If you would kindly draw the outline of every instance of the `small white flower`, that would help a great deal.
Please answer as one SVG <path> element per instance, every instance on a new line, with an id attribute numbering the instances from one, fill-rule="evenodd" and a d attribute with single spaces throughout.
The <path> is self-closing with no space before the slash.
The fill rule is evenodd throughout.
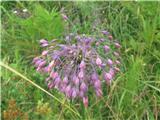
<path id="1" fill-rule="evenodd" d="M 15 10 L 15 11 L 12 12 L 15 14 L 19 13 Z"/>
<path id="2" fill-rule="evenodd" d="M 27 9 L 23 9 L 23 12 L 27 12 L 28 10 Z"/>

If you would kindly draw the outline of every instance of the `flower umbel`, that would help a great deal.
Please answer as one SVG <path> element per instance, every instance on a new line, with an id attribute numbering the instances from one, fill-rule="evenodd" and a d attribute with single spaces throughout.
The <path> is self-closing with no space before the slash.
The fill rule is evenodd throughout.
<path id="1" fill-rule="evenodd" d="M 40 56 L 34 58 L 33 63 L 36 68 L 38 72 L 47 74 L 48 76 L 46 80 L 49 88 L 54 88 L 65 94 L 68 98 L 72 99 L 81 98 L 86 108 L 88 105 L 89 98 L 88 95 L 88 91 L 92 86 L 94 89 L 97 97 L 101 97 L 103 94 L 101 85 L 105 82 L 110 85 L 115 76 L 120 70 L 120 51 L 119 51 L 121 46 L 118 41 L 113 39 L 109 32 L 103 30 L 100 35 L 101 37 L 90 36 L 83 34 L 84 35 L 71 34 L 65 37 L 65 44 L 53 44 L 56 40 L 50 42 L 44 39 L 40 40 L 40 44 L 45 49 Z M 102 56 L 102 52 L 104 53 Z M 98 47 L 97 45 L 98 42 Z"/>

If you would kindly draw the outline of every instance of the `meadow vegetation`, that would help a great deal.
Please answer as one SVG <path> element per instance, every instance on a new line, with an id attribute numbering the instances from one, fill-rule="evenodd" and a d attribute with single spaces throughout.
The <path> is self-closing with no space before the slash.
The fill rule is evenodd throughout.
<path id="1" fill-rule="evenodd" d="M 2 1 L 1 4 L 1 83 L 1 118 L 5 120 L 69 120 L 134 120 L 160 120 L 160 2 L 119 2 L 114 1 L 110 2 L 57 2 L 45 1 L 37 2 L 33 1 L 23 2 L 6 2 Z M 117 76 L 108 88 L 104 83 L 103 88 L 103 98 L 97 99 L 94 94 L 89 96 L 89 104 L 88 109 L 84 107 L 81 101 L 69 101 L 60 93 L 56 90 L 49 90 L 45 82 L 45 77 L 36 71 L 32 64 L 32 61 L 34 57 L 39 55 L 42 48 L 39 45 L 39 40 L 44 38 L 50 41 L 53 39 L 58 39 L 61 43 L 63 37 L 69 33 L 74 32 L 89 34 L 94 33 L 94 28 L 101 29 L 105 29 L 111 32 L 114 38 L 117 38 L 120 42 L 122 46 L 121 50 L 122 62 L 121 72 Z M 67 15 L 71 22 L 68 22 L 62 19 L 62 13 Z"/>

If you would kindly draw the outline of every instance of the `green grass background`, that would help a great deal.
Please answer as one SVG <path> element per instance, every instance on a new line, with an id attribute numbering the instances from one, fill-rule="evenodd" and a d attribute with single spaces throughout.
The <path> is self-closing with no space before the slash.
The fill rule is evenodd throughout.
<path id="1" fill-rule="evenodd" d="M 20 73 L 24 76 L 30 79 L 35 83 L 51 93 L 63 103 L 58 102 L 54 98 L 32 85 L 32 84 L 16 74 L 2 67 L 1 68 L 1 118 L 9 120 L 19 120 L 23 119 L 36 120 L 87 120 L 160 120 L 160 2 L 156 1 L 152 2 L 112 2 L 60 2 L 51 2 L 47 1 L 35 2 L 31 1 L 25 2 L 9 2 L 1 1 L 1 62 L 2 62 Z M 51 90 L 49 91 L 45 82 L 45 77 L 36 72 L 31 63 L 32 58 L 40 54 L 41 48 L 39 47 L 38 40 L 44 38 L 50 40 L 57 38 L 61 41 L 61 38 L 65 35 L 76 30 L 81 34 L 94 34 L 93 27 L 109 30 L 113 35 L 116 38 L 121 42 L 122 46 L 121 52 L 122 56 L 122 71 L 116 78 L 110 87 L 103 86 L 104 95 L 102 99 L 97 99 L 94 94 L 89 95 L 89 106 L 86 110 L 80 101 L 67 101 L 62 94 L 55 90 Z M 61 17 L 62 12 L 66 13 L 70 20 L 73 24 L 64 21 Z M 13 118 L 13 114 L 18 109 L 19 112 Z M 67 105 L 77 113 L 73 112 L 64 105 Z M 19 12 L 16 14 L 12 13 L 15 9 Z M 16 105 L 10 105 L 14 99 Z M 24 14 L 23 9 L 29 10 Z"/>

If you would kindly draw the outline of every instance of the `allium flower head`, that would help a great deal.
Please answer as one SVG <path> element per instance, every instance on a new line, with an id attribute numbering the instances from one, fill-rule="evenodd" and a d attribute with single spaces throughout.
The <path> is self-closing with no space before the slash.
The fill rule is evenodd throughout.
<path id="1" fill-rule="evenodd" d="M 76 98 L 82 99 L 85 106 L 88 107 L 88 89 L 93 88 L 97 97 L 101 97 L 103 94 L 102 86 L 104 79 L 108 85 L 110 85 L 118 72 L 120 71 L 120 48 L 121 46 L 117 40 L 114 40 L 112 36 L 106 31 L 102 31 L 99 36 L 84 35 L 86 34 L 80 35 L 71 33 L 64 38 L 63 44 L 59 43 L 52 45 L 57 40 L 48 41 L 44 39 L 40 40 L 40 44 L 44 49 L 41 55 L 33 59 L 33 63 L 36 68 L 38 72 L 46 74 L 48 76 L 46 80 L 47 84 L 50 89 L 54 88 L 65 94 L 67 98 L 72 99 L 78 99 Z"/>

